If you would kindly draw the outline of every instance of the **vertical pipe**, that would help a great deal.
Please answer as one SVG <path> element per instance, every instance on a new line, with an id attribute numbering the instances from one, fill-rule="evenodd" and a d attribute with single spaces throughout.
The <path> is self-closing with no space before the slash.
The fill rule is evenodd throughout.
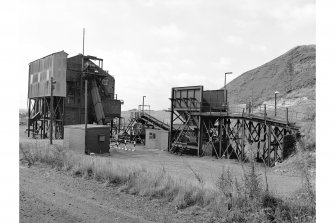
<path id="1" fill-rule="evenodd" d="M 147 96 L 143 96 L 142 110 L 142 113 L 144 113 L 144 98 Z"/>
<path id="2" fill-rule="evenodd" d="M 85 132 L 87 129 L 87 82 L 88 82 L 86 78 L 85 80 Z"/>
<path id="3" fill-rule="evenodd" d="M 226 89 L 226 74 L 228 73 L 225 73 L 225 80 L 224 85 L 224 89 Z"/>
<path id="4" fill-rule="evenodd" d="M 79 115 L 79 122 L 82 123 L 81 115 L 82 103 L 82 97 L 83 93 L 82 95 L 83 91 L 82 93 L 83 83 L 83 78 L 84 62 L 84 50 L 85 34 L 85 28 L 83 28 L 83 42 L 82 47 L 83 45 L 82 60 L 82 73 L 80 81 L 80 100 Z"/>

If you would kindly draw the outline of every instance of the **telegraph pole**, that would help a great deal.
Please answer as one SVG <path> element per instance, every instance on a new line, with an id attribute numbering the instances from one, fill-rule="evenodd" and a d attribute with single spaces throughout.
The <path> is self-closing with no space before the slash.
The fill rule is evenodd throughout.
<path id="1" fill-rule="evenodd" d="M 142 110 L 142 113 L 144 113 L 144 100 L 146 96 L 143 96 Z"/>
<path id="2" fill-rule="evenodd" d="M 232 74 L 232 72 L 226 72 L 225 74 L 225 78 L 224 87 L 226 90 L 226 75 L 228 74 Z"/>

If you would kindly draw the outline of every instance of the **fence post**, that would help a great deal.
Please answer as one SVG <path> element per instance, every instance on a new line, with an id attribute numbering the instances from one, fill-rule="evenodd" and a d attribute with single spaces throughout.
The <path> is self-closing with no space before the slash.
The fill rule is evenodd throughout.
<path id="1" fill-rule="evenodd" d="M 288 108 L 286 108 L 286 123 L 288 124 L 289 123 L 288 118 Z"/>
<path id="2" fill-rule="evenodd" d="M 267 116 L 266 111 L 266 104 L 264 104 L 264 119 L 266 119 L 266 114 Z"/>

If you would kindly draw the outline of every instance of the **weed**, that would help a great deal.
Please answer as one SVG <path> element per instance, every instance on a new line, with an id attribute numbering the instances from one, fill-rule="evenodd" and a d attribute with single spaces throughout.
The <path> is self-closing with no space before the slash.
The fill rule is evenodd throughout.
<path id="1" fill-rule="evenodd" d="M 127 163 L 121 165 L 105 157 L 94 156 L 94 157 L 76 154 L 66 150 L 59 146 L 52 146 L 34 143 L 26 145 L 20 144 L 20 150 L 23 155 L 23 159 L 27 160 L 28 164 L 32 165 L 37 162 L 45 163 L 56 169 L 70 171 L 75 177 L 83 177 L 93 179 L 97 181 L 102 182 L 106 185 L 113 185 L 118 187 L 119 191 L 157 199 L 161 199 L 172 203 L 178 209 L 183 209 L 194 206 L 207 209 L 214 213 L 216 219 L 220 219 L 224 222 L 302 222 L 315 221 L 315 192 L 311 182 L 309 171 L 302 172 L 304 177 L 303 184 L 305 187 L 298 193 L 294 199 L 288 200 L 283 200 L 279 199 L 274 195 L 269 193 L 268 188 L 264 190 L 261 185 L 259 175 L 256 170 L 253 157 L 250 160 L 250 167 L 247 171 L 241 163 L 244 173 L 244 177 L 239 181 L 235 176 L 235 179 L 229 169 L 224 168 L 216 183 L 216 188 L 212 188 L 208 186 L 198 172 L 195 171 L 190 165 L 186 164 L 194 175 L 197 181 L 190 181 L 174 178 L 168 175 L 164 167 L 157 171 L 148 171 L 144 168 Z M 303 169 L 308 171 L 308 165 Z"/>
<path id="2" fill-rule="evenodd" d="M 198 182 L 201 184 L 205 183 L 204 182 L 203 178 L 202 177 L 199 172 L 195 171 L 191 166 L 190 164 L 184 161 L 183 161 L 187 168 L 190 169 L 193 174 Z"/>

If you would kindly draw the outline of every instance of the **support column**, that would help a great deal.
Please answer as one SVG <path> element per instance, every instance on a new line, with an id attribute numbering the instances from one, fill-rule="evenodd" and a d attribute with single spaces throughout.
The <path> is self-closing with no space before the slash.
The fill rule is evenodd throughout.
<path id="1" fill-rule="evenodd" d="M 242 119 L 242 132 L 241 147 L 241 160 L 243 161 L 245 158 L 244 150 L 245 146 L 244 144 L 245 136 L 245 121 L 246 120 Z"/>
<path id="2" fill-rule="evenodd" d="M 45 122 L 46 118 L 45 120 L 46 114 L 46 99 L 44 96 L 43 101 L 43 107 L 42 105 L 43 111 L 43 137 L 42 137 L 44 140 L 45 136 L 45 125 L 46 127 Z"/>
<path id="3" fill-rule="evenodd" d="M 30 137 L 30 123 L 31 125 L 30 121 L 31 109 L 31 99 L 27 99 L 29 100 L 28 105 L 28 137 Z"/>
<path id="4" fill-rule="evenodd" d="M 261 130 L 260 123 L 258 123 L 257 126 L 257 135 L 258 139 L 257 144 L 257 158 L 259 161 L 260 157 L 260 140 L 261 142 L 260 138 Z"/>
<path id="5" fill-rule="evenodd" d="M 173 120 L 174 112 L 174 88 L 172 88 L 171 95 L 171 109 L 170 122 L 170 126 L 168 138 L 169 139 L 168 142 L 168 152 L 170 152 L 172 146 L 173 128 L 173 122 L 174 118 Z"/>
<path id="6" fill-rule="evenodd" d="M 279 143 L 278 138 L 278 127 L 275 127 L 274 129 L 274 133 L 276 137 L 276 139 L 275 139 L 277 142 L 274 148 L 274 162 L 278 161 L 277 160 L 277 154 L 280 141 Z"/>
<path id="7" fill-rule="evenodd" d="M 219 126 L 218 130 L 219 138 L 219 156 L 221 159 L 222 155 L 222 118 L 219 118 Z"/>
<path id="8" fill-rule="evenodd" d="M 65 98 L 66 97 L 62 98 L 63 104 L 62 119 L 62 127 L 61 125 L 62 131 L 62 139 L 64 139 L 64 132 L 65 118 Z"/>
<path id="9" fill-rule="evenodd" d="M 202 118 L 203 117 L 199 116 L 199 124 L 198 139 L 198 156 L 199 158 L 202 150 L 202 144 L 203 128 Z"/>
<path id="10" fill-rule="evenodd" d="M 267 155 L 268 156 L 267 159 L 267 163 L 269 167 L 271 163 L 271 127 L 272 129 L 271 125 L 268 125 L 268 129 L 267 134 L 268 138 L 267 139 L 267 144 L 268 148 Z"/>

